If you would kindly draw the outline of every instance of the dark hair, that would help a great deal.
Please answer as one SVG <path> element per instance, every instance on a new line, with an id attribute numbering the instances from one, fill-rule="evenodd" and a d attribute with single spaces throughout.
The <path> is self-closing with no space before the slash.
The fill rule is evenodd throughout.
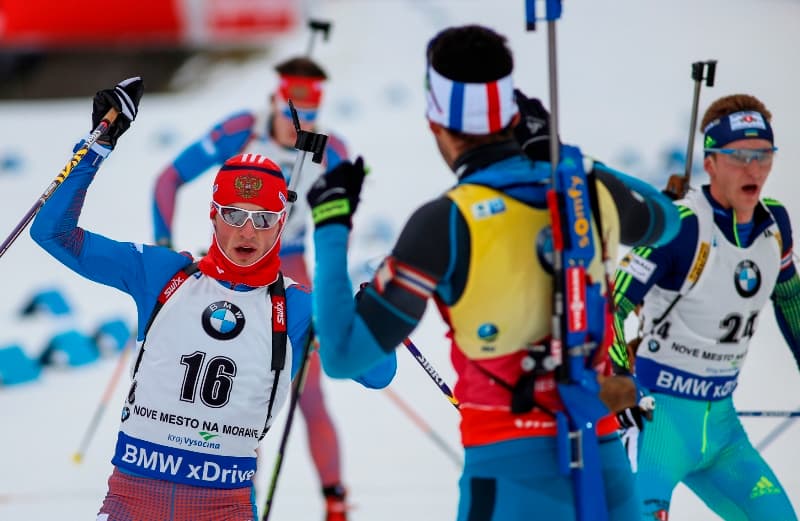
<path id="1" fill-rule="evenodd" d="M 313 78 L 327 79 L 327 75 L 320 65 L 309 58 L 305 57 L 295 57 L 284 61 L 275 66 L 275 70 L 279 75 L 286 76 L 295 76 Z"/>
<path id="2" fill-rule="evenodd" d="M 506 38 L 490 29 L 476 24 L 445 29 L 429 41 L 427 53 L 428 63 L 439 73 L 451 80 L 467 83 L 487 83 L 508 76 L 513 70 L 513 56 L 506 44 Z"/>
<path id="3" fill-rule="evenodd" d="M 468 25 L 457 27 L 451 27 L 440 32 L 430 40 L 427 49 L 427 61 L 440 74 L 451 80 L 466 83 L 487 83 L 507 76 L 513 72 L 513 56 L 505 37 L 491 29 L 478 25 Z M 511 124 L 505 128 L 495 133 L 482 135 L 468 134 L 445 128 L 444 130 L 461 139 L 470 148 L 484 144 L 506 140 L 512 137 Z"/>
<path id="4" fill-rule="evenodd" d="M 754 96 L 746 94 L 735 94 L 720 98 L 715 101 L 709 106 L 704 115 L 699 128 L 702 131 L 712 122 L 723 117 L 737 112 L 746 111 L 754 111 L 763 115 L 767 122 L 771 122 L 772 114 L 760 100 Z"/>

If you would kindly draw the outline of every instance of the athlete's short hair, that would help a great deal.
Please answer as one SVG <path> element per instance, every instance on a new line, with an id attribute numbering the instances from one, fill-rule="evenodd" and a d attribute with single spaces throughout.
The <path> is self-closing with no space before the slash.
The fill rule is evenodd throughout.
<path id="1" fill-rule="evenodd" d="M 281 76 L 290 76 L 314 78 L 318 78 L 324 80 L 328 78 L 327 74 L 321 66 L 311 59 L 307 57 L 295 57 L 286 60 L 276 65 L 274 70 Z"/>
<path id="2" fill-rule="evenodd" d="M 754 96 L 746 94 L 736 94 L 725 96 L 714 101 L 706 110 L 699 128 L 702 132 L 711 122 L 737 112 L 748 111 L 754 111 L 762 114 L 767 122 L 771 122 L 772 113 L 766 107 L 763 102 Z"/>
<path id="3" fill-rule="evenodd" d="M 487 27 L 476 25 L 465 25 L 442 30 L 429 41 L 427 48 L 427 60 L 430 67 L 449 80 L 465 83 L 487 83 L 502 79 L 512 74 L 514 65 L 512 53 L 504 36 Z M 465 142 L 469 148 L 484 144 L 506 140 L 512 138 L 512 123 L 498 131 L 488 134 L 475 134 L 465 133 L 446 128 L 444 130 Z"/>
<path id="4" fill-rule="evenodd" d="M 477 25 L 467 25 L 465 26 L 448 28 L 438 33 L 428 44 L 427 56 L 429 64 L 439 73 L 451 80 L 467 83 L 487 83 L 507 76 L 513 72 L 513 55 L 508 47 L 506 38 L 489 28 Z"/>

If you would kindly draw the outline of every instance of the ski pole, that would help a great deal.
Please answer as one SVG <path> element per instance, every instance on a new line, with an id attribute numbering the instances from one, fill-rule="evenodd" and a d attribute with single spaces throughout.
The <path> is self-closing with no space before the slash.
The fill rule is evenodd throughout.
<path id="1" fill-rule="evenodd" d="M 782 435 L 787 430 L 794 424 L 796 416 L 787 417 L 768 433 L 755 447 L 759 452 L 763 451 Z"/>
<path id="2" fill-rule="evenodd" d="M 287 419 L 282 436 L 262 515 L 262 521 L 267 521 L 270 514 L 278 479 L 282 465 L 286 447 L 294 416 L 302 391 L 308 366 L 308 360 L 314 336 L 312 327 L 309 331 L 300 366 L 292 390 Z M 297 200 L 297 195 L 294 189 L 298 185 L 302 170 L 302 165 L 308 152 L 313 153 L 312 162 L 321 163 L 327 140 L 327 135 L 301 130 L 296 110 L 291 100 L 288 101 L 297 135 L 295 147 L 298 151 L 298 157 L 294 164 L 288 188 L 290 204 Z M 292 203 L 287 210 L 287 219 L 293 205 Z"/>
<path id="3" fill-rule="evenodd" d="M 442 450 L 454 464 L 460 468 L 464 464 L 461 458 L 458 454 L 437 432 L 417 414 L 413 410 L 395 391 L 388 387 L 384 389 L 384 394 L 397 405 L 398 408 L 434 442 L 434 444 Z"/>
<path id="4" fill-rule="evenodd" d="M 287 100 L 291 113 L 293 122 L 296 132 L 296 141 L 294 145 L 298 152 L 297 158 L 294 164 L 289 180 L 289 184 L 287 188 L 289 195 L 289 202 L 294 203 L 297 199 L 297 194 L 295 189 L 299 182 L 302 171 L 302 167 L 308 152 L 312 153 L 312 162 L 319 164 L 322 162 L 328 136 L 324 134 L 307 131 L 301 129 L 297 112 L 291 99 Z M 290 212 L 293 205 L 287 208 L 287 220 Z"/>
<path id="5" fill-rule="evenodd" d="M 304 385 L 308 367 L 308 360 L 314 341 L 314 335 L 313 328 L 310 328 L 303 352 L 303 361 L 299 369 L 292 387 L 289 408 L 287 418 L 279 445 L 278 451 L 264 505 L 261 521 L 267 521 L 271 513 L 278 480 L 282 466 L 289 437 L 296 409 L 300 399 Z"/>
<path id="6" fill-rule="evenodd" d="M 328 40 L 330 29 L 331 31 L 331 22 L 317 19 L 309 19 L 308 26 L 311 32 L 310 35 L 306 56 L 310 58 L 314 47 L 316 33 L 318 32 L 322 33 L 324 42 Z"/>
<path id="7" fill-rule="evenodd" d="M 404 338 L 403 343 L 409 352 L 413 355 L 415 360 L 423 367 L 429 376 L 456 409 L 460 408 L 460 404 L 453 392 L 438 372 L 411 340 L 410 338 Z"/>
<path id="8" fill-rule="evenodd" d="M 1 258 L 21 233 L 30 223 L 45 203 L 81 161 L 85 156 L 90 148 L 96 141 L 110 126 L 115 120 L 118 114 L 117 109 L 111 108 L 105 115 L 101 121 L 91 133 L 81 148 L 77 150 L 59 173 L 27 212 L 0 246 L 0 256 Z"/>
<path id="9" fill-rule="evenodd" d="M 291 99 L 287 100 L 291 113 L 296 135 L 295 148 L 299 151 L 291 172 L 287 189 L 289 196 L 289 203 L 295 203 L 298 196 L 295 189 L 299 184 L 303 163 L 308 152 L 312 153 L 312 162 L 321 163 L 327 142 L 327 135 L 301 129 L 297 112 Z M 262 517 L 262 521 L 267 521 L 269 518 L 279 475 L 281 470 L 286 447 L 294 416 L 302 391 L 308 364 L 308 358 L 313 340 L 313 329 L 310 329 L 302 359 L 292 391 L 286 425 L 285 425 L 264 506 Z M 313 47 L 316 32 L 321 31 L 327 41 L 331 23 L 317 20 L 310 20 L 309 25 L 311 32 L 308 49 L 306 55 L 310 57 Z M 287 219 L 292 208 L 292 204 L 287 209 Z"/>
<path id="10" fill-rule="evenodd" d="M 73 461 L 77 464 L 81 463 L 96 430 L 113 393 L 126 362 L 131 346 L 134 342 L 132 337 L 124 347 L 120 355 L 114 370 L 107 384 L 104 392 L 92 418 L 85 432 L 78 449 L 73 455 Z"/>
<path id="11" fill-rule="evenodd" d="M 295 190 L 299 183 L 303 163 L 308 152 L 312 152 L 312 162 L 321 164 L 327 141 L 327 135 L 301 130 L 298 115 L 291 99 L 287 100 L 291 112 L 293 124 L 296 132 L 296 140 L 294 146 L 298 153 L 290 175 L 287 189 L 291 204 L 297 200 L 297 194 Z M 310 19 L 308 24 L 311 31 L 306 57 L 311 57 L 316 32 L 321 31 L 326 42 L 332 24 L 325 21 Z M 291 205 L 287 210 L 287 220 L 291 209 Z"/>
<path id="12" fill-rule="evenodd" d="M 695 83 L 694 90 L 690 123 L 690 127 L 685 164 L 685 170 L 683 176 L 676 174 L 671 175 L 668 180 L 664 193 L 675 200 L 684 197 L 689 189 L 693 158 L 694 143 L 696 131 L 697 123 L 699 99 L 702 82 L 705 80 L 707 87 L 713 87 L 714 83 L 716 66 L 716 60 L 709 60 L 707 61 L 700 61 L 692 63 L 691 72 L 691 77 Z"/>
<path id="13" fill-rule="evenodd" d="M 783 418 L 793 418 L 800 417 L 800 411 L 765 410 L 764 411 L 754 410 L 748 411 L 737 411 L 737 415 L 740 417 L 760 417 Z"/>

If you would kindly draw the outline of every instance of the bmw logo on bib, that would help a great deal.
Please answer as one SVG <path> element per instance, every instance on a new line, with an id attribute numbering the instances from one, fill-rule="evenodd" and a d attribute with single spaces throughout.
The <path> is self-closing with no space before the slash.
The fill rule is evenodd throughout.
<path id="1" fill-rule="evenodd" d="M 218 301 L 208 306 L 204 311 L 202 317 L 202 325 L 206 333 L 213 338 L 220 340 L 229 340 L 235 338 L 242 330 L 245 324 L 245 318 L 241 310 L 235 305 L 226 301 Z"/>
<path id="2" fill-rule="evenodd" d="M 760 288 L 761 282 L 761 277 L 760 272 L 756 264 L 750 260 L 744 260 L 737 265 L 734 276 L 734 281 L 736 289 L 739 295 L 745 298 L 749 298 L 756 294 Z"/>

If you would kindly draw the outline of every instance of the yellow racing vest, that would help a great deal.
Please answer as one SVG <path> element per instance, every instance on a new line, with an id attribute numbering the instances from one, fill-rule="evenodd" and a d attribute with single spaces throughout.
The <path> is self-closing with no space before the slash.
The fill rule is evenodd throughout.
<path id="1" fill-rule="evenodd" d="M 485 186 L 461 183 L 446 194 L 459 209 L 467 224 L 470 236 L 470 262 L 464 289 L 459 299 L 449 306 L 450 323 L 455 343 L 469 359 L 479 360 L 512 354 L 549 336 L 551 329 L 553 284 L 549 267 L 552 256 L 549 213 L 547 209 L 537 209 Z M 617 213 L 607 189 L 601 183 L 597 183 L 598 200 L 602 211 L 603 226 L 609 257 L 615 260 L 619 226 Z M 602 283 L 606 294 L 604 269 L 600 253 L 600 243 L 595 222 L 593 230 L 596 248 L 595 256 L 587 271 L 593 281 Z"/>

